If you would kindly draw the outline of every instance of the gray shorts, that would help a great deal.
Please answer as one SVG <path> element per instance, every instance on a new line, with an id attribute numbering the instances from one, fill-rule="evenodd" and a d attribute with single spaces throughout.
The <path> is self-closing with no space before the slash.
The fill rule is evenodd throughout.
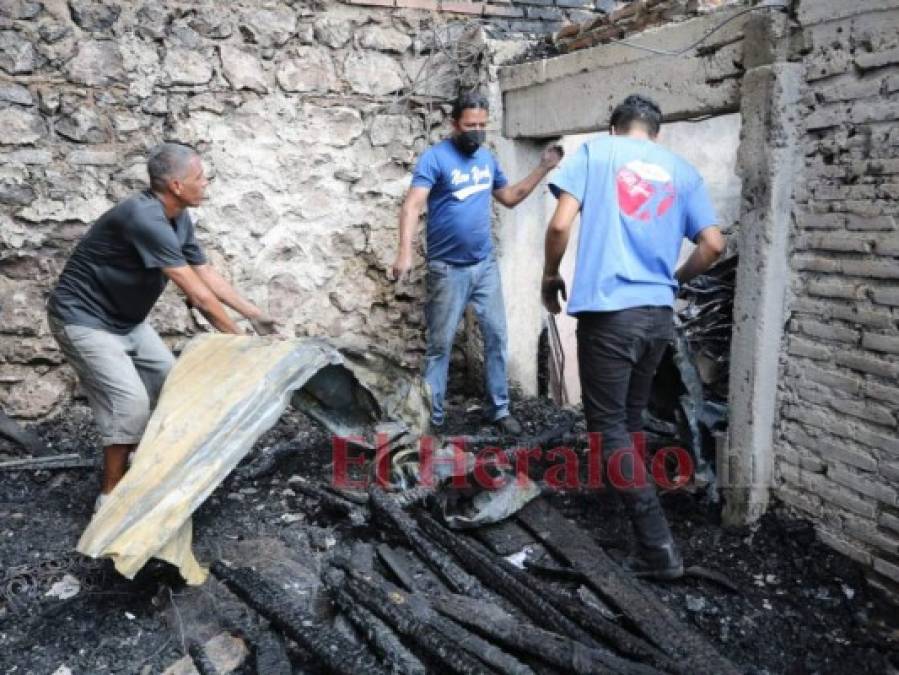
<path id="1" fill-rule="evenodd" d="M 119 335 L 99 329 L 64 323 L 54 315 L 48 314 L 50 330 L 68 362 L 78 375 L 91 407 L 105 447 L 116 444 L 138 444 L 168 373 L 175 361 L 172 353 L 153 329 L 147 323 L 141 323 L 128 334 Z"/>

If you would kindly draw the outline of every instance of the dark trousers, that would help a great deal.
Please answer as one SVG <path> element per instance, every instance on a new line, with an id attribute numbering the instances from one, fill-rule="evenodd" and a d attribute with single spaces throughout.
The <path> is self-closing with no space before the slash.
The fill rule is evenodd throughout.
<path id="1" fill-rule="evenodd" d="M 673 338 L 673 310 L 668 307 L 636 307 L 618 311 L 583 313 L 578 315 L 577 336 L 579 369 L 583 403 L 588 432 L 600 432 L 606 468 L 606 483 L 618 492 L 631 518 L 639 544 L 650 548 L 666 543 L 672 538 L 649 471 L 635 467 L 632 434 L 642 431 L 642 414 L 648 402 L 653 378 L 660 361 Z M 615 463 L 628 486 L 615 485 L 609 461 L 615 452 L 623 449 Z"/>

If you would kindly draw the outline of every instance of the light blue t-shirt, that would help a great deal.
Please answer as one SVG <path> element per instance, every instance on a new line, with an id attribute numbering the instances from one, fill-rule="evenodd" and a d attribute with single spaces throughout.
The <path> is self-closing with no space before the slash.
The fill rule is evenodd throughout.
<path id="1" fill-rule="evenodd" d="M 427 227 L 427 256 L 430 261 L 436 260 L 459 265 L 474 264 L 487 258 L 493 251 L 491 231 L 491 207 L 492 191 L 504 187 L 508 182 L 492 153 L 482 146 L 471 156 L 461 153 L 449 138 L 425 150 L 419 159 L 412 178 L 412 187 L 429 187 Z"/>
<path id="2" fill-rule="evenodd" d="M 581 218 L 575 273 L 567 307 L 568 313 L 612 311 L 641 306 L 673 306 L 676 292 L 675 268 L 684 236 L 693 241 L 702 230 L 718 222 L 702 177 L 688 162 L 652 141 L 619 136 L 602 136 L 586 143 L 561 168 L 550 184 L 551 191 L 558 198 L 560 190 L 569 193 L 581 204 Z"/>

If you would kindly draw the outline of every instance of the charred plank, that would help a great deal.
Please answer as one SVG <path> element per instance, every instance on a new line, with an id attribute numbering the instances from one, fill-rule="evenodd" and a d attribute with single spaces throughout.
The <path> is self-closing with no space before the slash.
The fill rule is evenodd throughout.
<path id="1" fill-rule="evenodd" d="M 357 526 L 365 524 L 369 518 L 369 509 L 365 507 L 305 481 L 298 481 L 290 483 L 292 488 L 318 501 L 321 506 L 347 517 L 352 524 Z"/>
<path id="2" fill-rule="evenodd" d="M 427 535 L 453 553 L 471 573 L 476 575 L 484 585 L 491 588 L 524 611 L 527 616 L 555 632 L 569 636 L 578 641 L 591 646 L 597 646 L 591 636 L 542 597 L 516 579 L 502 563 L 508 563 L 500 558 L 493 557 L 478 546 L 470 539 L 458 535 L 441 525 L 428 514 L 421 514 L 419 521 L 423 530 Z"/>
<path id="3" fill-rule="evenodd" d="M 218 675 L 218 669 L 207 654 L 202 644 L 193 641 L 188 647 L 188 654 L 195 668 L 200 675 Z"/>
<path id="4" fill-rule="evenodd" d="M 0 410 L 0 436 L 9 440 L 19 445 L 33 455 L 45 455 L 50 452 L 36 434 L 24 428 Z"/>
<path id="5" fill-rule="evenodd" d="M 258 675 L 292 675 L 293 671 L 284 641 L 276 632 L 267 629 L 261 631 L 253 644 L 255 655 L 255 670 Z"/>
<path id="6" fill-rule="evenodd" d="M 404 536 L 415 552 L 433 569 L 452 591 L 464 594 L 471 594 L 477 591 L 479 586 L 475 578 L 467 573 L 447 554 L 421 533 L 412 517 L 405 513 L 389 494 L 378 488 L 371 488 L 369 493 L 371 505 L 375 513 L 383 517 Z"/>
<path id="7" fill-rule="evenodd" d="M 323 577 L 326 587 L 331 591 L 335 604 L 369 644 L 374 652 L 388 665 L 392 672 L 404 675 L 425 675 L 426 667 L 401 641 L 391 628 L 377 616 L 361 604 L 354 601 L 350 594 L 342 588 L 345 575 L 332 567 Z"/>
<path id="8" fill-rule="evenodd" d="M 569 618 L 605 644 L 613 648 L 617 653 L 630 659 L 646 663 L 664 671 L 680 672 L 676 662 L 651 643 L 631 633 L 621 626 L 605 617 L 598 611 L 568 596 L 543 580 L 535 578 L 502 558 L 498 558 L 496 564 L 500 565 L 521 584 L 534 590 L 543 598 L 550 602 Z"/>
<path id="9" fill-rule="evenodd" d="M 627 618 L 632 627 L 638 630 L 670 657 L 683 662 L 685 670 L 698 675 L 738 675 L 739 669 L 715 649 L 708 641 L 681 621 L 671 609 L 641 585 L 639 581 L 626 573 L 582 530 L 543 500 L 534 500 L 517 514 L 518 519 L 553 552 L 584 574 L 588 584 Z"/>
<path id="10" fill-rule="evenodd" d="M 510 648 L 528 653 L 564 670 L 579 675 L 589 675 L 613 673 L 623 675 L 658 675 L 662 672 L 646 665 L 632 662 L 599 649 L 595 649 L 562 635 L 547 631 L 531 624 L 521 624 L 500 609 L 463 596 L 444 596 L 433 601 L 436 609 L 452 619 L 477 630 L 486 636 Z"/>
<path id="11" fill-rule="evenodd" d="M 479 675 L 494 672 L 434 627 L 423 620 L 411 609 L 408 595 L 385 581 L 372 575 L 363 575 L 340 561 L 335 560 L 347 574 L 344 587 L 356 602 L 361 604 L 378 616 L 401 635 L 414 642 L 431 658 L 443 665 L 447 671 L 461 675 Z"/>
<path id="12" fill-rule="evenodd" d="M 270 621 L 272 625 L 305 648 L 324 664 L 330 671 L 343 675 L 354 675 L 361 672 L 387 672 L 367 650 L 355 645 L 343 636 L 316 623 L 310 613 L 289 598 L 282 590 L 249 568 L 231 568 L 218 561 L 212 564 L 211 572 L 243 601 Z"/>

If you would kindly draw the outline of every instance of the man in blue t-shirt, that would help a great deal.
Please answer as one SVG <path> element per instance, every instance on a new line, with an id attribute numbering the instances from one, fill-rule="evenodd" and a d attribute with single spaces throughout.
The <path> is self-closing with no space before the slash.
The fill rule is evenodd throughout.
<path id="1" fill-rule="evenodd" d="M 546 234 L 542 298 L 547 310 L 554 314 L 560 312 L 559 293 L 565 298 L 565 284 L 558 271 L 574 220 L 580 214 L 580 228 L 573 285 L 566 311 L 577 318 L 578 361 L 588 432 L 600 432 L 611 485 L 620 494 L 633 523 L 638 545 L 626 564 L 636 574 L 669 580 L 683 575 L 683 566 L 653 485 L 637 458 L 631 434 L 641 432 L 641 417 L 648 400 L 655 370 L 673 337 L 673 306 L 678 285 L 705 271 L 722 253 L 726 245 L 702 178 L 688 162 L 655 143 L 662 115 L 658 105 L 640 95 L 631 95 L 611 115 L 611 135 L 587 142 L 562 168 L 549 187 L 559 200 Z M 684 264 L 675 270 L 684 237 L 698 244 Z"/>
<path id="2" fill-rule="evenodd" d="M 472 304 L 484 339 L 487 415 L 505 434 L 521 433 L 521 427 L 510 413 L 506 371 L 507 349 L 506 319 L 498 268 L 495 258 L 491 230 L 491 196 L 508 208 L 514 207 L 528 196 L 546 174 L 558 164 L 562 156 L 561 147 L 555 146 L 545 150 L 538 166 L 520 182 L 510 186 L 492 153 L 484 147 L 488 117 L 488 101 L 478 92 L 466 92 L 456 100 L 452 114 L 453 136 L 427 149 L 419 159 L 400 216 L 399 250 L 391 271 L 398 282 L 406 277 L 412 267 L 413 239 L 422 209 L 427 204 L 427 236 L 428 292 L 425 310 L 428 335 L 424 377 L 431 390 L 432 401 L 431 422 L 438 430 L 444 423 L 444 403 L 450 354 L 456 330 L 467 305 Z"/>

